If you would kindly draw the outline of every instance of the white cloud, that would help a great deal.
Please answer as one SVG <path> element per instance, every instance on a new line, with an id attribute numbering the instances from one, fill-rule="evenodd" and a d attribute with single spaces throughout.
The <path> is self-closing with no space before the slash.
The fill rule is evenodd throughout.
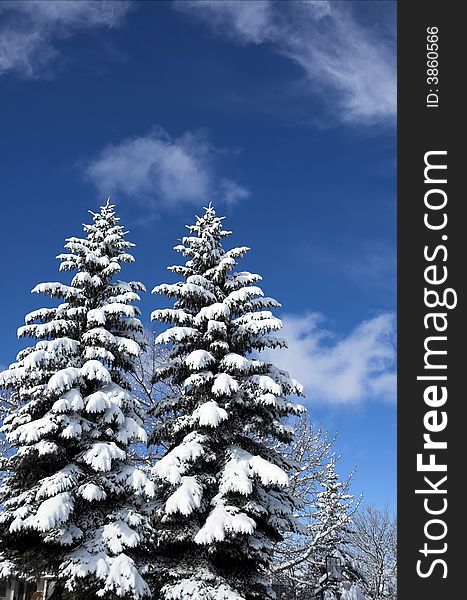
<path id="1" fill-rule="evenodd" d="M 12 1 L 4 0 L 0 5 L 0 75 L 9 72 L 15 72 L 24 77 L 36 77 L 47 74 L 47 70 L 59 54 L 53 43 L 58 39 L 62 39 L 74 34 L 79 30 L 101 27 L 112 28 L 120 24 L 130 8 L 131 2 L 123 0 L 16 0 Z"/>
<path id="2" fill-rule="evenodd" d="M 220 196 L 223 201 L 230 205 L 236 204 L 240 200 L 246 199 L 250 196 L 250 192 L 243 186 L 229 179 L 222 178 L 219 183 Z"/>
<path id="3" fill-rule="evenodd" d="M 213 199 L 231 204 L 248 197 L 250 193 L 246 188 L 229 179 L 218 177 L 216 173 L 215 164 L 219 151 L 211 145 L 204 134 L 187 132 L 178 138 L 173 138 L 161 128 L 155 128 L 146 135 L 125 140 L 118 145 L 109 145 L 85 165 L 85 175 L 103 195 L 122 195 L 131 199 L 142 201 L 154 208 L 161 204 L 172 205 L 182 202 L 207 202 Z"/>
<path id="4" fill-rule="evenodd" d="M 337 2 L 273 2 L 266 0 L 259 2 L 236 0 L 208 0 L 190 1 L 184 0 L 175 2 L 176 8 L 207 24 L 217 33 L 242 44 L 267 44 L 277 53 L 291 60 L 299 66 L 309 83 L 308 90 L 310 94 L 321 94 L 327 106 L 339 120 L 346 122 L 372 123 L 390 120 L 394 121 L 396 110 L 396 55 L 394 35 L 391 31 L 379 31 L 374 27 L 359 25 L 352 11 L 351 3 Z"/>
<path id="5" fill-rule="evenodd" d="M 386 313 L 360 323 L 347 337 L 338 337 L 323 327 L 324 317 L 317 313 L 308 313 L 304 315 L 286 315 L 283 319 L 284 328 L 282 335 L 288 342 L 288 349 L 263 351 L 262 355 L 287 371 L 304 385 L 307 398 L 310 403 L 347 404 L 358 404 L 370 399 L 380 399 L 386 401 L 394 401 L 396 393 L 395 353 L 395 319 L 393 314 Z"/>

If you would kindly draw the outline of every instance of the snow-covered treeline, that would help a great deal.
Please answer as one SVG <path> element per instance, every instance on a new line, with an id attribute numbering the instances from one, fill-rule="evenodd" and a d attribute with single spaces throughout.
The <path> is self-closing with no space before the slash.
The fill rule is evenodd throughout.
<path id="1" fill-rule="evenodd" d="M 281 304 L 262 293 L 261 276 L 236 268 L 249 247 L 224 248 L 230 234 L 210 204 L 174 249 L 183 257 L 179 264 L 169 267 L 176 281 L 155 285 L 154 294 L 165 297 L 163 308 L 155 308 L 152 317 L 158 328 L 157 334 L 144 332 L 137 303 L 145 289 L 141 283 L 119 279 L 123 264 L 131 271 L 132 245 L 109 200 L 84 227 L 84 236 L 68 238 L 59 257 L 62 281 L 39 284 L 31 291 L 51 297 L 46 306 L 28 314 L 17 335 L 33 340 L 0 375 L 3 447 L 0 522 L 0 577 L 14 575 L 25 578 L 54 577 L 54 599 L 102 600 L 272 600 L 281 582 L 297 593 L 309 593 L 324 572 L 326 555 L 341 557 L 347 584 L 338 593 L 354 593 L 361 574 L 355 558 L 345 550 L 357 505 L 348 491 L 350 480 L 339 480 L 331 439 L 315 429 L 296 397 L 303 396 L 303 387 L 286 372 L 261 358 L 261 350 L 286 346 L 278 334 L 283 324 L 273 313 Z"/>

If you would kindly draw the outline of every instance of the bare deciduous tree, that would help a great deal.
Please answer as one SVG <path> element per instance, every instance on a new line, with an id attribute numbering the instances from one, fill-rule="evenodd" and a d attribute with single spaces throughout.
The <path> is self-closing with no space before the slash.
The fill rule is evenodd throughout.
<path id="1" fill-rule="evenodd" d="M 146 329 L 144 333 L 145 341 L 142 352 L 136 361 L 135 371 L 127 375 L 127 381 L 134 393 L 138 396 L 143 412 L 148 439 L 148 444 L 144 446 L 140 444 L 131 449 L 133 459 L 138 463 L 140 468 L 147 470 L 151 469 L 164 452 L 164 446 L 157 431 L 163 425 L 155 415 L 157 404 L 162 400 L 166 401 L 171 397 L 181 393 L 181 389 L 174 384 L 156 381 L 156 372 L 165 366 L 167 359 L 167 349 L 156 343 L 157 331 Z"/>
<path id="2" fill-rule="evenodd" d="M 325 556 L 341 550 L 358 504 L 348 492 L 353 473 L 345 481 L 340 481 L 335 469 L 339 458 L 333 450 L 335 437 L 330 437 L 320 429 L 316 429 L 307 413 L 297 422 L 295 440 L 283 451 L 296 466 L 290 478 L 293 495 L 300 500 L 301 507 L 297 514 L 301 527 L 301 531 L 289 534 L 285 540 L 277 546 L 275 563 L 272 572 L 272 579 L 287 589 L 287 595 L 282 597 L 296 599 L 309 597 L 310 593 L 325 569 Z M 350 578 L 355 579 L 355 573 L 346 573 Z"/>
<path id="3" fill-rule="evenodd" d="M 396 520 L 387 508 L 381 510 L 372 505 L 365 505 L 354 517 L 350 540 L 352 551 L 355 561 L 364 575 L 366 584 L 364 590 L 367 597 L 373 600 L 395 600 L 397 596 L 397 531 Z"/>

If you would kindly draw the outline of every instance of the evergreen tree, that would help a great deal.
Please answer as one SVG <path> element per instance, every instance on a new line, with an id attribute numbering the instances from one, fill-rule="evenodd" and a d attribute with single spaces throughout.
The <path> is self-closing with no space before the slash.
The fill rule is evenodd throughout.
<path id="1" fill-rule="evenodd" d="M 321 483 L 322 489 L 317 495 L 316 510 L 316 528 L 320 533 L 321 540 L 319 548 L 323 556 L 333 554 L 346 542 L 352 517 L 357 508 L 354 504 L 354 496 L 348 493 L 348 487 L 353 477 L 353 473 L 346 481 L 342 481 L 336 471 L 337 457 L 334 456 L 325 467 L 324 479 Z"/>
<path id="2" fill-rule="evenodd" d="M 112 204 L 108 200 L 98 213 L 91 213 L 93 222 L 84 226 L 85 238 L 67 238 L 64 254 L 59 254 L 60 270 L 74 272 L 71 284 L 46 283 L 36 286 L 32 291 L 64 300 L 58 306 L 39 309 L 27 315 L 18 336 L 34 338 L 40 341 L 18 353 L 16 362 L 0 375 L 0 384 L 11 393 L 19 407 L 5 419 L 4 430 L 15 451 L 8 464 L 10 475 L 2 486 L 3 507 L 0 516 L 0 549 L 5 567 L 28 576 L 39 576 L 45 572 L 57 578 L 59 597 L 84 598 L 139 598 L 149 591 L 138 569 L 138 547 L 143 543 L 146 523 L 132 501 L 135 496 L 153 496 L 155 487 L 144 474 L 133 466 L 128 457 L 128 447 L 135 439 L 144 442 L 146 437 L 137 401 L 128 390 L 125 375 L 132 370 L 139 353 L 142 328 L 134 302 L 139 300 L 138 292 L 144 289 L 141 283 L 116 280 L 123 264 L 135 260 L 127 251 L 131 246 Z"/>
<path id="3" fill-rule="evenodd" d="M 339 559 L 341 568 L 340 577 L 355 580 L 355 574 L 352 569 L 346 550 L 352 517 L 358 507 L 354 502 L 354 496 L 348 493 L 348 487 L 352 479 L 353 474 L 345 481 L 341 481 L 336 471 L 336 465 L 337 457 L 333 457 L 325 467 L 324 479 L 321 483 L 322 489 L 317 495 L 316 508 L 314 528 L 319 538 L 316 548 L 314 566 L 309 574 L 310 579 L 314 579 L 317 584 L 321 576 L 327 572 L 326 558 L 331 557 Z M 340 588 L 340 578 L 330 586 L 333 591 L 338 592 Z M 331 579 L 338 574 L 330 573 Z"/>
<path id="4" fill-rule="evenodd" d="M 353 495 L 348 493 L 348 489 L 353 477 L 353 473 L 344 481 L 340 479 L 336 469 L 336 464 L 339 457 L 333 455 L 325 467 L 319 483 L 321 490 L 316 495 L 316 500 L 312 502 L 313 517 L 308 533 L 314 541 L 309 545 L 314 549 L 302 580 L 308 583 L 299 587 L 298 600 L 308 598 L 310 589 L 318 588 L 324 574 L 328 577 L 325 596 L 326 600 L 334 600 L 345 596 L 350 589 L 357 599 L 361 597 L 361 591 L 358 585 L 363 579 L 349 551 L 349 538 L 354 516 L 359 506 L 359 502 L 355 503 Z M 337 560 L 338 564 L 327 564 L 328 559 Z"/>
<path id="5" fill-rule="evenodd" d="M 258 285 L 259 275 L 234 270 L 238 261 L 250 248 L 240 247 L 225 251 L 221 242 L 231 233 L 222 229 L 222 219 L 210 205 L 189 229 L 189 233 L 175 249 L 188 259 L 183 265 L 168 268 L 183 279 L 177 283 L 159 285 L 153 291 L 175 300 L 173 308 L 156 310 L 152 319 L 173 324 L 155 340 L 171 347 L 165 366 L 158 369 L 156 380 L 182 392 L 171 394 L 157 405 L 156 418 L 159 423 L 156 442 L 164 444 L 168 451 L 153 469 L 161 490 L 155 523 L 162 564 L 152 573 L 156 596 L 168 600 L 248 600 L 274 598 L 266 572 L 272 557 L 273 546 L 282 539 L 283 533 L 294 529 L 294 501 L 287 490 L 289 462 L 267 442 L 273 440 L 290 442 L 293 429 L 283 421 L 287 416 L 301 412 L 303 408 L 286 398 L 292 394 L 302 395 L 302 387 L 285 372 L 259 359 L 257 353 L 266 348 L 284 347 L 285 342 L 271 334 L 281 328 L 281 321 L 268 310 L 280 306 L 275 300 L 265 297 Z"/>

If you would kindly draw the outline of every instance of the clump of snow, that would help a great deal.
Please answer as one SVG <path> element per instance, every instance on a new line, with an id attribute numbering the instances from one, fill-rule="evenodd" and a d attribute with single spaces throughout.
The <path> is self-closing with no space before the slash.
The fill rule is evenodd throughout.
<path id="1" fill-rule="evenodd" d="M 222 303 L 215 303 L 201 308 L 194 320 L 195 324 L 199 324 L 207 320 L 214 320 L 229 319 L 230 315 L 230 308 L 226 304 Z"/>
<path id="2" fill-rule="evenodd" d="M 228 418 L 228 414 L 226 410 L 221 407 L 214 401 L 208 401 L 203 404 L 194 411 L 193 415 L 198 421 L 201 426 L 217 427 L 220 423 Z"/>
<path id="3" fill-rule="evenodd" d="M 257 286 L 250 286 L 241 288 L 230 293 L 227 297 L 224 302 L 229 306 L 234 306 L 241 303 L 248 302 L 252 297 L 257 296 L 263 296 L 264 294 L 262 290 Z"/>
<path id="4" fill-rule="evenodd" d="M 224 373 L 220 373 L 216 375 L 214 383 L 211 389 L 215 396 L 229 396 L 238 391 L 239 387 L 238 381 L 228 374 Z"/>
<path id="5" fill-rule="evenodd" d="M 136 599 L 149 596 L 149 588 L 139 573 L 132 559 L 123 553 L 108 561 L 110 565 L 108 570 L 108 574 L 103 588 L 98 591 L 96 595 L 102 597 L 106 595 L 108 591 L 112 591 L 122 598 L 130 594 Z"/>
<path id="6" fill-rule="evenodd" d="M 265 375 L 253 375 L 249 377 L 249 381 L 260 388 L 262 391 L 269 392 L 277 396 L 282 396 L 282 387 L 277 383 L 276 383 L 272 377 Z"/>
<path id="7" fill-rule="evenodd" d="M 227 532 L 246 534 L 251 534 L 255 531 L 256 524 L 254 520 L 234 506 L 226 506 L 220 503 L 212 510 L 205 523 L 198 532 L 194 538 L 196 543 L 205 545 L 217 541 L 224 541 Z"/>
<path id="8" fill-rule="evenodd" d="M 183 388 L 188 388 L 191 386 L 195 386 L 202 385 L 206 382 L 214 378 L 214 374 L 210 371 L 203 371 L 201 372 L 195 373 L 186 378 L 183 384 Z"/>
<path id="9" fill-rule="evenodd" d="M 100 361 L 94 360 L 88 360 L 83 366 L 81 370 L 82 376 L 86 379 L 93 381 L 98 381 L 104 384 L 111 383 L 112 380 L 109 371 L 104 367 Z"/>
<path id="10" fill-rule="evenodd" d="M 113 554 L 117 554 L 123 552 L 125 548 L 134 548 L 140 543 L 140 537 L 136 531 L 131 528 L 128 524 L 122 521 L 112 523 L 108 524 L 103 527 L 103 532 L 102 536 L 104 541 Z"/>
<path id="11" fill-rule="evenodd" d="M 215 360 L 211 353 L 201 349 L 191 352 L 185 359 L 185 364 L 190 368 L 194 370 L 202 370 L 214 362 Z"/>
<path id="12" fill-rule="evenodd" d="M 49 391 L 54 394 L 58 393 L 62 393 L 68 390 L 73 387 L 76 383 L 80 381 L 81 377 L 81 370 L 77 368 L 72 367 L 68 367 L 57 372 L 50 378 L 47 386 Z"/>
<path id="13" fill-rule="evenodd" d="M 87 321 L 89 325 L 97 326 L 106 324 L 106 317 L 104 311 L 100 308 L 96 308 L 98 309 L 93 309 L 88 311 L 87 316 Z"/>
<path id="14" fill-rule="evenodd" d="M 46 500 L 39 505 L 36 514 L 29 516 L 24 522 L 24 527 L 29 527 L 44 532 L 54 527 L 58 524 L 67 520 L 73 509 L 73 496 L 68 492 L 62 492 Z"/>
<path id="15" fill-rule="evenodd" d="M 199 507 L 202 499 L 202 488 L 194 476 L 183 476 L 181 485 L 175 492 L 170 495 L 165 504 L 165 510 L 166 514 L 170 514 L 178 512 L 186 516 Z"/>
<path id="16" fill-rule="evenodd" d="M 126 457 L 126 453 L 122 450 L 113 442 L 95 442 L 91 448 L 82 455 L 82 460 L 91 466 L 93 470 L 106 472 L 112 470 L 112 460 L 124 460 Z"/>
<path id="17" fill-rule="evenodd" d="M 115 338 L 119 351 L 135 357 L 139 356 L 141 352 L 141 349 L 138 343 L 133 340 L 126 338 L 115 336 Z"/>
<path id="18" fill-rule="evenodd" d="M 48 454 L 53 454 L 58 451 L 58 447 L 56 443 L 42 440 L 37 443 L 30 446 L 24 446 L 18 449 L 19 454 L 23 452 L 26 454 L 31 450 L 35 450 L 39 456 L 44 456 Z"/>
<path id="19" fill-rule="evenodd" d="M 58 282 L 48 282 L 36 285 L 31 291 L 31 293 L 38 293 L 49 295 L 53 297 L 79 297 L 82 295 L 80 290 L 71 286 L 68 286 L 62 283 Z"/>
<path id="20" fill-rule="evenodd" d="M 95 596 L 104 597 L 111 591 L 121 598 L 130 595 L 137 600 L 149 595 L 149 589 L 139 573 L 132 559 L 123 552 L 114 557 L 107 555 L 104 551 L 92 552 L 84 548 L 80 549 L 71 553 L 69 562 L 61 572 L 61 576 L 66 582 L 66 589 L 73 592 L 78 580 L 84 580 L 90 576 L 95 576 L 100 580 L 99 589 Z M 95 545 L 100 546 L 96 539 Z"/>
<path id="21" fill-rule="evenodd" d="M 132 466 L 126 468 L 119 471 L 118 480 L 122 482 L 127 487 L 139 495 L 144 494 L 147 498 L 151 498 L 155 496 L 155 486 L 151 479 L 147 476 L 145 472 Z"/>
<path id="22" fill-rule="evenodd" d="M 105 500 L 107 496 L 106 492 L 102 488 L 97 485 L 93 483 L 88 483 L 83 485 L 78 488 L 78 494 L 82 497 L 89 502 Z"/>
<path id="23" fill-rule="evenodd" d="M 134 441 L 138 440 L 143 443 L 146 443 L 147 439 L 147 433 L 145 429 L 141 426 L 131 417 L 127 417 L 123 416 L 122 422 L 124 426 L 120 428 L 116 436 L 116 440 L 126 445 Z M 111 412 L 112 416 L 109 415 L 109 419 L 104 419 L 111 421 L 113 418 L 114 412 Z M 121 411 L 117 407 L 117 414 L 122 414 Z"/>
<path id="24" fill-rule="evenodd" d="M 188 324 L 192 322 L 193 318 L 190 314 L 180 309 L 159 309 L 151 312 L 151 320 L 158 320 L 166 322 L 175 322 L 179 324 Z"/>
<path id="25" fill-rule="evenodd" d="M 180 341 L 187 338 L 195 338 L 199 336 L 199 332 L 195 329 L 190 327 L 172 327 L 167 330 L 156 337 L 155 342 L 157 344 L 167 344 L 174 341 Z"/>
<path id="26" fill-rule="evenodd" d="M 75 419 L 65 418 L 63 422 L 68 422 L 68 425 L 64 426 L 59 436 L 65 439 L 70 439 L 80 437 L 83 431 L 81 423 Z"/>
<path id="27" fill-rule="evenodd" d="M 288 475 L 283 469 L 259 456 L 255 456 L 237 446 L 232 446 L 229 448 L 231 457 L 225 466 L 221 478 L 220 491 L 223 495 L 232 492 L 236 492 L 245 495 L 251 494 L 253 487 L 252 481 L 255 478 L 259 479 L 263 485 L 267 486 L 272 485 L 277 485 L 281 487 L 286 487 L 289 482 Z"/>
<path id="28" fill-rule="evenodd" d="M 233 370 L 243 372 L 248 371 L 251 365 L 251 361 L 245 357 L 235 353 L 230 353 L 223 357 L 221 362 L 221 366 L 229 370 Z"/>
<path id="29" fill-rule="evenodd" d="M 7 579 L 12 576 L 16 575 L 16 569 L 14 564 L 9 560 L 3 560 L 2 556 L 0 554 L 0 579 Z"/>
<path id="30" fill-rule="evenodd" d="M 83 342 L 98 342 L 102 344 L 114 344 L 116 341 L 114 335 L 109 331 L 103 327 L 97 327 L 87 331 L 83 336 Z M 94 311 L 88 311 L 91 312 L 96 312 Z"/>
<path id="31" fill-rule="evenodd" d="M 10 442 L 16 442 L 20 444 L 30 444 L 38 441 L 42 438 L 58 430 L 58 424 L 47 415 L 41 418 L 19 426 L 10 433 L 7 436 Z"/>
<path id="32" fill-rule="evenodd" d="M 85 400 L 86 404 L 86 411 L 89 413 L 96 413 L 103 412 L 111 406 L 111 403 L 106 394 L 101 390 L 99 390 L 88 396 Z"/>
<path id="33" fill-rule="evenodd" d="M 68 491 L 74 487 L 81 472 L 80 468 L 73 464 L 70 464 L 50 476 L 43 479 L 37 492 L 36 493 L 36 500 L 52 497 L 64 491 Z"/>
<path id="34" fill-rule="evenodd" d="M 163 458 L 158 461 L 154 467 L 154 474 L 174 485 L 181 483 L 181 477 L 184 473 L 188 463 L 193 462 L 205 454 L 204 448 L 202 444 L 206 438 L 194 432 L 187 435 L 181 443 L 166 454 Z"/>
<path id="35" fill-rule="evenodd" d="M 79 389 L 73 388 L 66 392 L 56 401 L 54 403 L 52 407 L 52 412 L 59 413 L 65 413 L 69 411 L 78 411 L 84 408 L 84 403 L 81 395 Z"/>

